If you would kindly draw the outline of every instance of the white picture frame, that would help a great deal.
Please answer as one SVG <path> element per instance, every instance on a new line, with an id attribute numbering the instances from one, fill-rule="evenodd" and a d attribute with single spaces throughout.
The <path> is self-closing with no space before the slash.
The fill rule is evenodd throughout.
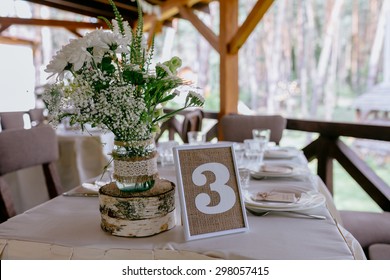
<path id="1" fill-rule="evenodd" d="M 222 143 L 220 144 L 190 145 L 177 146 L 173 149 L 181 211 L 182 222 L 184 229 L 185 237 L 186 241 L 205 238 L 248 231 L 249 229 L 241 187 L 232 143 Z"/>

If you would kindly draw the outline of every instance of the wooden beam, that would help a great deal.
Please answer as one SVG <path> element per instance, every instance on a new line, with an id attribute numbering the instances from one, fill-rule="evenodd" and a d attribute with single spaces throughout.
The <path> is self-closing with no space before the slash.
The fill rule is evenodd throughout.
<path id="1" fill-rule="evenodd" d="M 316 140 L 312 142 L 302 149 L 303 152 L 306 158 L 309 162 L 315 159 L 317 156 L 318 147 L 319 143 L 319 139 L 316 139 Z"/>
<path id="2" fill-rule="evenodd" d="M 181 6 L 179 7 L 180 15 L 185 19 L 186 19 L 192 23 L 192 24 L 198 31 L 209 43 L 218 53 L 219 51 L 219 41 L 218 37 L 209 27 L 205 25 L 193 11 L 193 10 L 185 6 Z"/>
<path id="3" fill-rule="evenodd" d="M 33 46 L 37 43 L 36 42 L 29 40 L 22 39 L 14 37 L 2 36 L 0 36 L 0 43 L 2 44 L 19 45 L 28 45 Z"/>
<path id="4" fill-rule="evenodd" d="M 12 25 L 10 24 L 1 24 L 0 22 L 0 33 L 1 33 L 9 27 Z"/>
<path id="5" fill-rule="evenodd" d="M 246 19 L 239 29 L 238 31 L 228 44 L 228 49 L 229 53 L 233 54 L 234 53 L 238 53 L 239 50 L 245 42 L 255 28 L 258 23 L 263 17 L 273 2 L 273 0 L 258 0 Z"/>
<path id="6" fill-rule="evenodd" d="M 179 7 L 182 6 L 192 7 L 194 5 L 201 2 L 206 2 L 203 0 L 168 0 L 166 1 L 160 5 L 161 13 L 158 19 L 163 22 L 164 21 L 173 17 L 179 14 Z M 145 15 L 144 18 L 144 30 L 148 30 L 152 27 L 153 19 L 154 15 Z"/>
<path id="7" fill-rule="evenodd" d="M 126 3 L 119 2 L 114 0 L 115 4 L 115 5 L 118 9 L 129 10 L 127 11 L 137 12 L 138 10 L 136 6 L 132 6 Z M 108 5 L 108 0 L 95 0 L 93 1 L 98 2 Z"/>
<path id="8" fill-rule="evenodd" d="M 329 138 L 337 139 L 340 135 L 345 136 L 367 139 L 390 141 L 390 126 L 378 125 L 372 124 L 368 124 L 341 122 L 331 122 L 327 121 L 309 120 L 295 119 L 287 118 L 287 129 L 303 131 L 320 133 L 321 135 L 325 135 Z"/>
<path id="9" fill-rule="evenodd" d="M 151 46 L 153 42 L 154 36 L 155 34 L 161 31 L 162 26 L 162 22 L 161 22 L 155 17 L 153 24 L 149 30 L 148 33 L 147 43 L 148 47 L 152 47 Z"/>
<path id="10" fill-rule="evenodd" d="M 238 78 L 238 53 L 229 53 L 227 45 L 238 30 L 238 0 L 231 0 L 229 1 L 220 1 L 220 32 L 219 39 L 220 61 L 220 117 L 226 114 L 233 113 L 237 113 L 238 97 L 239 93 Z M 221 140 L 223 135 L 219 134 Z M 222 133 L 220 129 L 219 133 Z"/>
<path id="11" fill-rule="evenodd" d="M 41 26 L 62 27 L 75 30 L 79 28 L 90 29 L 94 29 L 102 27 L 106 27 L 106 24 L 103 22 L 94 23 L 59 20 L 33 19 L 22 18 L 10 17 L 0 17 L 0 24 L 1 26 L 6 25 L 18 24 L 19 25 L 30 25 Z"/>
<path id="12" fill-rule="evenodd" d="M 51 7 L 54 8 L 70 12 L 78 14 L 86 15 L 92 17 L 103 16 L 109 18 L 113 17 L 112 9 L 102 9 L 96 8 L 92 5 L 87 5 L 79 2 L 86 2 L 84 1 L 77 1 L 80 3 L 66 1 L 62 0 L 27 0 L 30 2 Z M 107 3 L 107 8 L 108 6 L 108 1 Z"/>
<path id="13" fill-rule="evenodd" d="M 79 33 L 76 29 L 68 28 L 67 29 L 67 30 L 74 34 L 78 37 L 81 38 L 82 36 L 83 35 Z"/>

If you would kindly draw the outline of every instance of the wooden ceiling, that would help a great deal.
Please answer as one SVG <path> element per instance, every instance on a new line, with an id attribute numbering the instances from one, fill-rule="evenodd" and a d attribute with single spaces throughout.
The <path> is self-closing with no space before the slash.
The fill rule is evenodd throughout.
<path id="1" fill-rule="evenodd" d="M 26 1 L 74 13 L 91 17 L 103 16 L 110 20 L 115 17 L 114 16 L 111 6 L 107 0 L 31 0 L 24 0 Z M 153 22 L 157 17 L 159 22 L 163 23 L 171 21 L 175 17 L 179 17 L 179 7 L 184 6 L 194 9 L 199 9 L 204 11 L 208 11 L 208 3 L 213 0 L 144 0 L 142 1 L 152 6 L 159 7 L 161 13 L 157 16 L 152 14 L 148 15 L 146 14 L 144 19 L 145 21 L 145 28 L 147 29 L 151 28 Z M 115 3 L 122 16 L 133 26 L 136 24 L 137 17 L 137 2 L 130 0 L 114 0 Z"/>
<path id="2" fill-rule="evenodd" d="M 173 18 L 182 17 L 180 10 L 184 8 L 189 9 L 201 10 L 207 12 L 209 11 L 208 4 L 215 0 L 141 0 L 152 8 L 158 8 L 159 14 L 153 13 L 148 14 L 144 13 L 144 30 L 152 33 L 158 33 L 163 25 L 170 25 Z M 42 26 L 61 27 L 65 28 L 76 35 L 81 36 L 78 29 L 93 29 L 107 26 L 103 21 L 99 20 L 95 23 L 89 22 L 69 21 L 50 19 L 28 18 L 4 17 L 0 17 L 0 42 L 11 44 L 24 44 L 23 39 L 6 37 L 1 33 L 12 25 L 23 25 Z M 114 18 L 113 9 L 107 0 L 25 0 L 25 1 L 73 13 L 95 18 L 102 16 L 110 20 Z M 137 3 L 132 0 L 114 0 L 115 3 L 122 16 L 134 27 L 138 18 Z"/>

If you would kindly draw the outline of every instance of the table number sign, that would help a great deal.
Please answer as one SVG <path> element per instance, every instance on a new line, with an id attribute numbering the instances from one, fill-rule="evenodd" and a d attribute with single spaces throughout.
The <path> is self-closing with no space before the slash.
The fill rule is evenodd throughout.
<path id="1" fill-rule="evenodd" d="M 239 185 L 239 179 L 234 157 L 232 144 L 211 144 L 207 145 L 195 146 L 187 145 L 174 148 L 174 152 L 175 160 L 182 213 L 182 219 L 185 231 L 185 236 L 186 240 L 191 240 L 232 233 L 242 232 L 248 230 L 248 224 L 241 192 Z"/>

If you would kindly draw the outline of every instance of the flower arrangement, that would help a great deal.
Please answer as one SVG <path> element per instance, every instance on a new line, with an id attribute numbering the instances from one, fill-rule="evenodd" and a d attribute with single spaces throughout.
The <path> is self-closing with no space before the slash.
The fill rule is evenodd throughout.
<path id="1" fill-rule="evenodd" d="M 163 109 L 167 102 L 175 98 L 180 93 L 179 89 L 185 82 L 177 76 L 177 70 L 181 65 L 181 58 L 175 57 L 163 63 L 157 63 L 152 71 L 151 63 L 154 49 L 153 45 L 148 49 L 143 38 L 143 23 L 142 12 L 138 4 L 138 24 L 136 30 L 132 30 L 128 22 L 124 21 L 113 1 L 109 0 L 116 18 L 110 22 L 104 18 L 110 30 L 98 29 L 85 35 L 84 37 L 72 40 L 55 55 L 44 71 L 56 76 L 56 82 L 45 91 L 43 98 L 46 104 L 54 124 L 58 124 L 65 118 L 69 118 L 71 125 L 80 124 L 83 129 L 86 124 L 112 131 L 117 141 L 135 141 L 148 139 L 152 137 L 153 133 L 158 132 L 162 123 L 180 111 L 193 106 L 203 106 L 204 98 L 193 90 L 188 91 L 185 103 L 182 107 L 170 113 L 164 113 Z"/>

